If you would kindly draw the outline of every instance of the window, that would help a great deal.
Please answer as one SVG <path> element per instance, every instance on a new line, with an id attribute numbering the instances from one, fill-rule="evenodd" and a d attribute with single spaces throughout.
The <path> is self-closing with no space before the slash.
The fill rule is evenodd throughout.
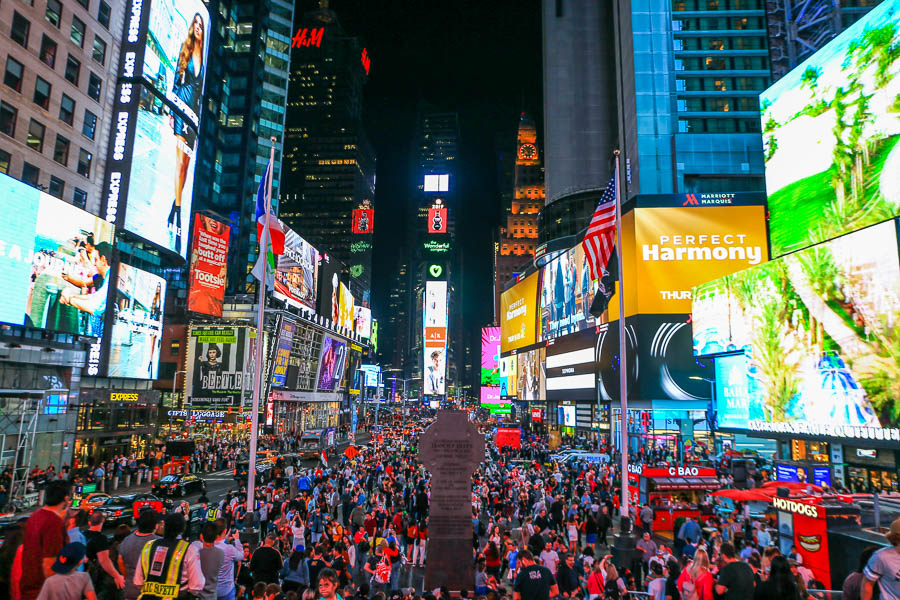
<path id="1" fill-rule="evenodd" d="M 65 186 L 65 182 L 57 177 L 50 175 L 50 183 L 48 193 L 53 196 L 62 199 L 64 194 Z"/>
<path id="2" fill-rule="evenodd" d="M 40 171 L 37 167 L 27 162 L 24 161 L 21 180 L 25 183 L 34 187 L 38 186 Z"/>
<path id="3" fill-rule="evenodd" d="M 11 154 L 3 150 L 0 150 L 0 172 L 5 174 L 9 174 L 9 170 L 11 158 Z"/>
<path id="4" fill-rule="evenodd" d="M 90 0 L 77 0 L 77 1 L 85 10 L 89 10 Z"/>
<path id="5" fill-rule="evenodd" d="M 92 54 L 93 60 L 97 62 L 102 65 L 105 64 L 106 53 L 107 49 L 107 45 L 105 41 L 95 34 L 93 44 L 93 52 Z"/>
<path id="6" fill-rule="evenodd" d="M 74 190 L 73 199 L 73 203 L 75 206 L 83 209 L 86 208 L 87 196 L 87 192 L 81 189 L 76 187 Z"/>
<path id="7" fill-rule="evenodd" d="M 45 12 L 45 16 L 46 20 L 59 29 L 62 13 L 62 5 L 60 0 L 47 0 L 47 4 Z"/>
<path id="8" fill-rule="evenodd" d="M 30 21 L 17 12 L 14 13 L 10 37 L 17 43 L 26 48 L 27 46 L 30 28 Z"/>
<path id="9" fill-rule="evenodd" d="M 77 86 L 79 82 L 80 74 L 80 69 L 81 63 L 70 54 L 68 54 L 65 72 L 65 78 L 72 83 Z"/>
<path id="10" fill-rule="evenodd" d="M 0 102 L 0 132 L 10 137 L 14 137 L 17 117 L 17 109 L 10 105 L 4 102 Z"/>
<path id="11" fill-rule="evenodd" d="M 70 35 L 70 39 L 80 47 L 83 47 L 86 27 L 83 21 L 74 16 L 73 15 Z"/>
<path id="12" fill-rule="evenodd" d="M 89 80 L 87 92 L 89 97 L 99 102 L 101 93 L 102 85 L 102 79 L 92 72 L 91 72 L 89 76 Z"/>
<path id="13" fill-rule="evenodd" d="M 11 57 L 8 56 L 4 78 L 4 83 L 17 92 L 21 92 L 21 86 L 24 73 L 24 69 L 23 65 Z"/>
<path id="14" fill-rule="evenodd" d="M 54 149 L 54 160 L 62 165 L 67 166 L 70 146 L 70 141 L 66 138 L 58 134 L 57 133 Z"/>
<path id="15" fill-rule="evenodd" d="M 50 38 L 46 35 L 43 34 L 40 51 L 40 60 L 52 68 L 55 66 L 55 60 L 57 52 L 57 44 Z"/>
<path id="16" fill-rule="evenodd" d="M 33 102 L 45 110 L 49 109 L 49 103 L 51 91 L 51 84 L 40 77 L 36 77 Z"/>
<path id="17" fill-rule="evenodd" d="M 78 174 L 88 178 L 90 177 L 90 173 L 92 160 L 92 154 L 84 149 L 80 149 L 77 168 L 76 170 Z"/>
<path id="18" fill-rule="evenodd" d="M 59 119 L 62 121 L 71 126 L 74 122 L 75 106 L 75 101 L 68 96 L 62 93 L 60 106 Z"/>
<path id="19" fill-rule="evenodd" d="M 85 110 L 82 130 L 82 134 L 89 139 L 95 139 L 97 122 L 97 116 L 88 110 Z"/>
<path id="20" fill-rule="evenodd" d="M 109 28 L 111 16 L 111 9 L 109 5 L 102 0 L 99 3 L 97 20 L 102 25 L 108 30 Z"/>
<path id="21" fill-rule="evenodd" d="M 42 152 L 43 143 L 45 132 L 45 126 L 34 119 L 31 119 L 29 126 L 27 140 L 27 145 L 32 149 L 38 152 Z"/>

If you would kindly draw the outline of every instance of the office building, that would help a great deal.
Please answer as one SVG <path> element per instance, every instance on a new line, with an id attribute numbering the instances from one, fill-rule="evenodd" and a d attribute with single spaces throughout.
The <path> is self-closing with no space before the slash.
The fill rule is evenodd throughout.
<path id="1" fill-rule="evenodd" d="M 281 181 L 280 218 L 317 248 L 326 250 L 348 265 L 352 293 L 367 305 L 370 286 L 372 253 L 371 234 L 353 234 L 352 210 L 363 207 L 374 208 L 375 156 L 361 123 L 363 90 L 370 64 L 361 39 L 346 34 L 335 12 L 323 2 L 318 9 L 298 16 L 293 39 L 286 126 L 284 165 Z"/>

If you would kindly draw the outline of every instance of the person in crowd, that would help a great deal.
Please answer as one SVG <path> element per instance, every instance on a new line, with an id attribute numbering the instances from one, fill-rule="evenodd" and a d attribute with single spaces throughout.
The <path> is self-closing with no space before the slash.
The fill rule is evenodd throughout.
<path id="1" fill-rule="evenodd" d="M 40 593 L 44 580 L 56 573 L 51 569 L 57 561 L 66 542 L 67 534 L 63 518 L 66 513 L 70 498 L 70 483 L 63 481 L 51 481 L 44 489 L 44 505 L 26 520 L 23 550 L 22 573 L 20 585 L 21 600 L 35 600 Z"/>
<path id="2" fill-rule="evenodd" d="M 806 596 L 798 585 L 796 578 L 792 573 L 788 558 L 778 554 L 771 560 L 769 577 L 761 582 L 754 590 L 753 600 L 807 600 Z"/>
<path id="3" fill-rule="evenodd" d="M 518 553 L 517 562 L 519 566 L 519 572 L 515 580 L 513 588 L 513 600 L 548 600 L 559 596 L 559 590 L 552 573 L 547 567 L 537 564 L 531 552 L 527 550 L 522 550 Z"/>
<path id="4" fill-rule="evenodd" d="M 716 594 L 726 600 L 745 600 L 753 595 L 755 580 L 754 573 L 748 564 L 739 560 L 734 547 L 731 543 L 724 543 L 721 548 L 722 560 L 725 564 L 719 571 L 715 587 Z"/>
<path id="5" fill-rule="evenodd" d="M 864 572 L 865 567 L 868 563 L 874 553 L 878 550 L 878 546 L 869 546 L 864 549 L 860 555 L 857 569 L 846 577 L 843 583 L 841 600 L 861 600 L 862 585 L 865 577 Z"/>
<path id="6" fill-rule="evenodd" d="M 52 575 L 45 580 L 38 595 L 38 600 L 96 600 L 97 596 L 92 583 L 90 575 L 77 569 L 85 557 L 86 549 L 84 545 L 79 542 L 66 544 L 61 550 L 57 558 L 51 566 Z"/>

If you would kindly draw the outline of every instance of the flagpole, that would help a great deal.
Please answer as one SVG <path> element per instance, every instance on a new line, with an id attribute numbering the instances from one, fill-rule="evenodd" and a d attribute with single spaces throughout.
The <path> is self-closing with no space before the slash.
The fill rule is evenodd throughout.
<path id="1" fill-rule="evenodd" d="M 617 148 L 614 152 L 615 158 L 615 195 L 616 209 L 615 213 L 617 242 L 618 297 L 619 309 L 618 329 L 619 339 L 619 382 L 621 419 L 620 424 L 621 446 L 621 517 L 629 517 L 628 470 L 627 400 L 628 390 L 627 382 L 626 329 L 626 319 L 624 295 L 624 281 L 623 274 L 624 254 L 622 242 L 622 205 L 620 191 L 620 152 Z"/>
<path id="2" fill-rule="evenodd" d="M 254 510 L 255 482 L 257 455 L 257 439 L 258 435 L 260 394 L 262 389 L 264 326 L 264 318 L 266 291 L 266 269 L 259 281 L 257 320 L 257 337 L 255 357 L 255 367 L 251 415 L 251 423 L 248 474 L 247 497 L 247 515 L 251 520 Z M 266 184 L 267 188 L 265 196 L 265 215 L 263 231 L 260 241 L 259 254 L 265 259 L 269 241 L 269 219 L 271 211 L 271 200 L 272 180 L 274 168 L 274 156 L 276 139 L 271 137 L 270 159 L 266 172 L 267 180 Z"/>

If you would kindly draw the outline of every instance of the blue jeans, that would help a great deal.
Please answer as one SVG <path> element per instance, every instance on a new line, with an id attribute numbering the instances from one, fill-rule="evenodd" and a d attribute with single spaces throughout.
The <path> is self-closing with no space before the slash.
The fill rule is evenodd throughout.
<path id="1" fill-rule="evenodd" d="M 223 595 L 217 595 L 217 596 L 216 600 L 235 600 L 235 595 L 236 591 L 233 587 L 227 594 Z"/>

